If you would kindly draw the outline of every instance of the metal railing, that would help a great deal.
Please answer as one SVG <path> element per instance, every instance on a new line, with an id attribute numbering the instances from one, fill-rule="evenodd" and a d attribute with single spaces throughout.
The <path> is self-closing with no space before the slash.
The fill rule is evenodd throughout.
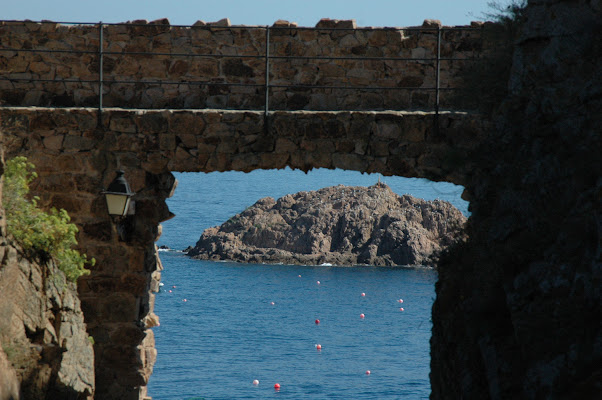
<path id="1" fill-rule="evenodd" d="M 283 111 L 275 107 L 270 107 L 270 95 L 274 89 L 306 90 L 311 89 L 323 90 L 366 91 L 384 92 L 389 91 L 411 91 L 434 92 L 432 108 L 437 117 L 440 111 L 440 95 L 442 91 L 451 91 L 463 89 L 455 87 L 441 87 L 441 62 L 452 61 L 476 61 L 478 57 L 466 58 L 441 57 L 442 33 L 446 31 L 477 30 L 482 29 L 477 27 L 420 27 L 398 28 L 362 28 L 318 27 L 314 28 L 286 26 L 224 26 L 208 25 L 202 26 L 118 23 L 106 23 L 11 21 L 0 21 L 0 24 L 21 23 L 49 23 L 65 25 L 94 26 L 98 28 L 98 48 L 94 50 L 77 50 L 72 49 L 58 50 L 39 48 L 0 48 L 0 57 L 3 52 L 29 52 L 42 54 L 47 53 L 55 54 L 62 53 L 78 54 L 82 56 L 86 54 L 96 54 L 98 58 L 98 79 L 53 79 L 12 77 L 10 71 L 0 75 L 0 80 L 15 82 L 45 82 L 91 84 L 97 84 L 99 122 L 103 111 L 103 94 L 106 86 L 118 84 L 153 85 L 186 85 L 203 87 L 234 87 L 239 86 L 261 88 L 265 98 L 262 109 L 252 108 L 244 108 L 244 110 L 263 111 L 267 121 L 268 114 L 273 111 Z M 432 57 L 389 57 L 350 55 L 328 56 L 277 55 L 276 47 L 279 43 L 271 40 L 271 33 L 286 30 L 292 32 L 307 30 L 328 32 L 345 31 L 376 31 L 380 29 L 387 31 L 403 31 L 427 33 L 437 35 Z M 295 60 L 314 61 L 394 61 L 433 64 L 435 85 L 426 87 L 375 86 L 365 85 L 325 85 L 292 83 L 270 83 L 271 65 L 278 60 L 291 61 Z M 187 53 L 140 51 L 109 51 L 105 49 L 104 29 L 108 26 L 125 26 L 135 28 L 153 28 L 158 29 L 173 28 L 207 29 L 212 31 L 241 29 L 248 30 L 265 30 L 264 53 L 254 55 Z M 189 57 L 254 59 L 264 60 L 263 83 L 254 83 L 186 80 L 146 79 L 141 80 L 107 79 L 104 73 L 104 61 L 106 56 L 125 57 L 154 57 L 161 56 L 173 58 Z M 303 109 L 309 111 L 318 111 L 310 109 Z M 272 46 L 274 51 L 270 52 Z"/>

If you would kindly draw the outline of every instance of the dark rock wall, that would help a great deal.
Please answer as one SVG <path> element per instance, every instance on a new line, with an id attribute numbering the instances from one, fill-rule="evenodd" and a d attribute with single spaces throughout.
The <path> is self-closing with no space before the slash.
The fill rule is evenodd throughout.
<path id="1" fill-rule="evenodd" d="M 483 145 L 474 178 L 466 187 L 472 198 L 471 240 L 442 262 L 433 315 L 431 378 L 433 399 L 594 399 L 602 394 L 602 284 L 601 239 L 602 172 L 600 128 L 602 124 L 602 44 L 601 5 L 599 1 L 548 1 L 529 1 L 525 23 L 515 52 L 510 87 L 511 94 L 499 111 L 496 131 Z"/>

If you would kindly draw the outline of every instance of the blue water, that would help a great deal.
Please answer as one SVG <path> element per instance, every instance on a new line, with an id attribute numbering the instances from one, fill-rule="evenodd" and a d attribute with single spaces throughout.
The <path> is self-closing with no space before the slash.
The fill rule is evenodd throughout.
<path id="1" fill-rule="evenodd" d="M 149 394 L 156 400 L 173 399 L 427 399 L 430 393 L 429 362 L 430 319 L 436 273 L 427 269 L 267 265 L 260 265 L 192 260 L 179 252 L 160 252 L 165 269 L 162 274 L 163 287 L 156 299 L 155 312 L 160 316 L 161 326 L 154 328 L 158 358 L 149 385 Z M 338 170 L 314 170 L 307 174 L 289 169 L 281 171 L 256 171 L 247 174 L 236 172 L 201 174 L 176 174 L 180 186 L 167 204 L 177 217 L 163 224 L 163 235 L 158 243 L 179 250 L 194 244 L 204 229 L 221 223 L 264 196 L 280 197 L 286 194 L 340 184 L 368 186 L 377 182 L 378 176 Z M 467 203 L 460 199 L 462 188 L 448 183 L 433 183 L 425 180 L 381 177 L 398 194 L 407 193 L 427 199 L 441 198 L 450 201 L 467 214 Z M 282 385 L 279 391 L 274 390 L 274 383 Z M 256 378 L 260 385 L 252 385 Z"/>

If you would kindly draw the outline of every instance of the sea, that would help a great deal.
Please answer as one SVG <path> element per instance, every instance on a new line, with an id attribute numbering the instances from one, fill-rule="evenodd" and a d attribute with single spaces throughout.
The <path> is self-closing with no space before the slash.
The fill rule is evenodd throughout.
<path id="1" fill-rule="evenodd" d="M 263 197 L 279 198 L 287 194 L 339 185 L 370 186 L 382 180 L 397 194 L 408 194 L 429 200 L 440 199 L 449 201 L 468 216 L 468 203 L 461 199 L 462 187 L 448 183 L 339 170 L 316 169 L 306 173 L 296 170 L 258 170 L 251 172 L 177 173 L 178 187 L 167 203 L 176 217 L 163 223 L 163 233 L 157 244 L 171 249 L 159 252 L 163 265 L 161 291 L 156 295 L 155 312 L 160 318 L 160 326 L 153 328 L 158 356 L 148 387 L 148 393 L 154 400 L 249 399 L 428 399 L 430 392 L 429 378 L 431 322 L 431 310 L 435 295 L 436 271 L 426 268 L 271 265 L 205 261 L 189 259 L 181 250 L 194 245 L 205 228 L 219 225 Z"/>

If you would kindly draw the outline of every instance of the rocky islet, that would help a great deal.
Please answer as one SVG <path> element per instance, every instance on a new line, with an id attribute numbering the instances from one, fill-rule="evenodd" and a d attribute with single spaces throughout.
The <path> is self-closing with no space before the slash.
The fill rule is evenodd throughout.
<path id="1" fill-rule="evenodd" d="M 463 237 L 463 228 L 466 218 L 461 212 L 448 202 L 440 200 L 426 201 L 407 195 L 399 196 L 385 184 L 380 182 L 369 187 L 352 187 L 340 185 L 317 190 L 286 195 L 277 200 L 270 197 L 263 198 L 220 226 L 206 229 L 195 246 L 186 253 L 193 258 L 209 260 L 229 260 L 250 263 L 260 263 L 358 265 L 393 266 L 400 265 L 433 265 L 441 251 Z"/>

